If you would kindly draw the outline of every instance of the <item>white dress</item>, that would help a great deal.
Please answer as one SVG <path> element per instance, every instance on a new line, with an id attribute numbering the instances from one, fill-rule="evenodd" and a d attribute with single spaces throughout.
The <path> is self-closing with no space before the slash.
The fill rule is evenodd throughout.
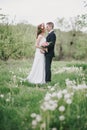
<path id="1" fill-rule="evenodd" d="M 29 75 L 28 75 L 27 79 L 30 83 L 39 84 L 44 84 L 45 82 L 45 57 L 43 53 L 41 53 L 39 48 L 36 48 L 35 56 L 34 59 L 33 63 L 32 68 Z M 47 41 L 46 40 L 45 37 L 42 37 L 42 38 L 39 44 L 41 46 L 43 42 Z"/>

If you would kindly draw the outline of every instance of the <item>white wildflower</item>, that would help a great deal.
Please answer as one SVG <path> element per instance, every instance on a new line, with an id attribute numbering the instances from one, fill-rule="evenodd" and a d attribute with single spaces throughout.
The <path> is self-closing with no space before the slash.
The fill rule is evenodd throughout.
<path id="1" fill-rule="evenodd" d="M 65 111 L 65 107 L 64 106 L 60 106 L 59 108 L 59 112 L 60 110 L 61 112 Z"/>
<path id="2" fill-rule="evenodd" d="M 55 86 L 53 87 L 59 86 L 59 84 L 57 83 L 53 85 Z"/>
<path id="3" fill-rule="evenodd" d="M 51 96 L 52 97 L 56 97 L 57 96 L 56 92 L 53 92 Z"/>
<path id="4" fill-rule="evenodd" d="M 5 96 L 2 94 L 0 96 L 2 98 Z"/>
<path id="5" fill-rule="evenodd" d="M 51 89 L 51 86 L 46 87 L 49 89 Z"/>
<path id="6" fill-rule="evenodd" d="M 74 67 L 62 67 L 62 69 L 58 68 L 60 69 L 54 73 L 61 73 L 65 72 L 70 73 L 74 72 L 77 73 L 82 71 L 82 68 L 78 69 L 80 68 L 76 67 L 72 66 Z"/>
<path id="7" fill-rule="evenodd" d="M 49 100 L 49 104 L 51 105 L 55 105 L 53 104 L 57 103 L 57 100 Z"/>
<path id="8" fill-rule="evenodd" d="M 14 74 L 14 72 L 10 70 L 9 72 L 13 74 Z"/>
<path id="9" fill-rule="evenodd" d="M 64 89 L 62 92 L 63 94 L 67 94 L 67 89 Z"/>
<path id="10" fill-rule="evenodd" d="M 74 96 L 74 92 L 73 93 L 72 91 L 71 96 Z"/>
<path id="11" fill-rule="evenodd" d="M 59 115 L 59 120 L 61 121 L 65 120 L 65 116 L 61 115 L 60 117 Z"/>
<path id="12" fill-rule="evenodd" d="M 14 87 L 18 87 L 18 83 L 17 85 Z"/>
<path id="13" fill-rule="evenodd" d="M 36 121 L 39 122 L 42 120 L 41 116 L 40 115 L 36 115 Z"/>
<path id="14" fill-rule="evenodd" d="M 52 128 L 52 130 L 57 130 L 57 128 Z"/>
<path id="15" fill-rule="evenodd" d="M 63 95 L 62 96 L 62 91 L 60 91 L 55 95 L 59 98 L 57 99 L 61 99 Z"/>
<path id="16" fill-rule="evenodd" d="M 14 80 L 16 77 L 16 75 L 13 75 Z"/>
<path id="17" fill-rule="evenodd" d="M 51 106 L 50 106 L 49 110 L 53 111 L 57 108 L 57 104 L 55 103 Z"/>
<path id="18" fill-rule="evenodd" d="M 72 100 L 71 99 L 67 99 L 66 102 L 67 104 L 71 104 L 72 102 Z"/>
<path id="19" fill-rule="evenodd" d="M 49 90 L 53 91 L 55 90 L 55 89 L 54 87 Z"/>
<path id="20" fill-rule="evenodd" d="M 36 113 L 32 113 L 31 116 L 33 118 L 37 117 L 36 116 Z"/>
<path id="21" fill-rule="evenodd" d="M 85 96 L 87 97 L 87 93 Z"/>
<path id="22" fill-rule="evenodd" d="M 39 107 L 44 111 L 46 111 L 46 106 L 45 108 L 43 104 Z"/>
<path id="23" fill-rule="evenodd" d="M 6 102 L 9 102 L 11 100 L 8 98 L 7 97 Z"/>
<path id="24" fill-rule="evenodd" d="M 80 115 L 78 115 L 77 118 L 78 120 L 80 117 Z"/>
<path id="25" fill-rule="evenodd" d="M 48 93 L 45 97 L 44 99 L 45 101 L 49 101 L 51 98 L 51 94 Z"/>
<path id="26" fill-rule="evenodd" d="M 73 87 L 71 86 L 75 85 L 75 81 L 74 80 L 72 81 L 68 79 L 65 80 L 67 86 L 69 87 Z"/>
<path id="27" fill-rule="evenodd" d="M 41 106 L 41 108 L 44 112 L 45 111 L 50 109 L 50 106 L 48 102 L 44 102 Z"/>
<path id="28" fill-rule="evenodd" d="M 32 125 L 35 126 L 37 125 L 37 120 L 32 120 Z"/>
<path id="29" fill-rule="evenodd" d="M 71 94 L 68 93 L 64 95 L 64 98 L 67 99 L 71 97 Z"/>
<path id="30" fill-rule="evenodd" d="M 42 130 L 43 129 L 46 127 L 46 123 L 42 123 L 41 126 Z"/>

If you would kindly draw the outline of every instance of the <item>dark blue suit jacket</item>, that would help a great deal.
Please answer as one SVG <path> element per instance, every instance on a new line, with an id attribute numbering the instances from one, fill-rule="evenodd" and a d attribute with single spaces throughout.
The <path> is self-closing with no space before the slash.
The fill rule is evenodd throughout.
<path id="1" fill-rule="evenodd" d="M 56 36 L 53 30 L 51 33 L 50 32 L 46 38 L 46 42 L 50 42 L 49 46 L 46 48 L 48 48 L 48 52 L 45 53 L 45 56 L 50 56 L 54 57 L 55 56 L 54 51 L 55 44 L 56 40 Z"/>

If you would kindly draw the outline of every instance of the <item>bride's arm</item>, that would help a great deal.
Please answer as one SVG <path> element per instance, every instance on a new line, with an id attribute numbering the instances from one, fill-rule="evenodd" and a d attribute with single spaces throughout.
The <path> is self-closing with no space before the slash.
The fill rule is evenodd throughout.
<path id="1" fill-rule="evenodd" d="M 40 34 L 36 40 L 36 42 L 35 47 L 41 49 L 41 46 L 39 44 L 42 38 L 42 36 Z"/>

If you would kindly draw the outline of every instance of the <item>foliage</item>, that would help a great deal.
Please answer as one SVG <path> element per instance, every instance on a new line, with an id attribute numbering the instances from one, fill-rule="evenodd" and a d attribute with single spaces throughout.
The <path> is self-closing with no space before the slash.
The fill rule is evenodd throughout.
<path id="1" fill-rule="evenodd" d="M 16 59 L 31 58 L 34 56 L 35 50 L 36 32 L 36 27 L 27 23 L 23 23 L 15 24 L 13 23 L 15 22 L 9 23 L 8 16 L 4 15 L 5 14 L 0 14 L 0 59 L 1 59 L 5 61 L 9 59 L 10 58 Z M 68 21 L 64 18 L 59 18 L 57 19 L 57 23 L 58 29 L 55 29 L 55 31 L 57 38 L 56 45 L 55 49 L 56 57 L 55 59 L 59 60 L 63 59 L 67 59 L 69 58 L 78 60 L 79 59 L 86 59 L 87 45 L 87 33 L 82 32 L 81 30 L 86 27 L 87 23 L 87 17 L 84 13 L 84 15 L 79 15 L 76 17 L 72 18 Z M 62 32 L 61 30 L 62 28 Z M 66 30 L 68 31 L 65 31 Z"/>
<path id="2" fill-rule="evenodd" d="M 19 24 L 17 25 L 1 24 L 0 27 L 0 45 L 1 43 L 0 50 L 0 58 L 4 60 L 6 60 L 10 57 L 15 58 L 21 58 L 26 56 L 26 58 L 30 56 L 31 57 L 33 55 L 34 51 L 34 47 L 33 47 L 35 43 L 35 35 L 34 37 L 35 33 L 34 35 L 35 29 L 30 25 Z M 30 33 L 31 32 L 33 33 Z"/>

